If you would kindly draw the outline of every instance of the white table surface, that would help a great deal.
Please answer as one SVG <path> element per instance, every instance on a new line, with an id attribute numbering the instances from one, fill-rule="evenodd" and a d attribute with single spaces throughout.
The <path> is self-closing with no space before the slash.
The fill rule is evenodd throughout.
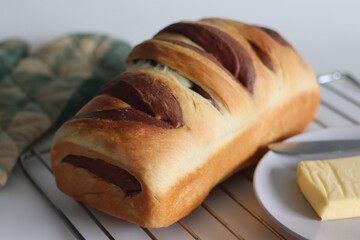
<path id="1" fill-rule="evenodd" d="M 217 1 L 168 1 L 162 0 L 142 1 L 138 0 L 126 1 L 105 0 L 99 1 L 83 0 L 73 1 L 67 0 L 59 1 L 35 0 L 31 1 L 11 0 L 0 0 L 0 41 L 13 37 L 22 38 L 30 42 L 34 49 L 57 37 L 72 32 L 100 32 L 112 35 L 126 40 L 133 45 L 149 38 L 160 29 L 171 23 L 185 19 L 190 20 L 213 16 L 231 18 L 276 29 L 306 58 L 317 74 L 328 72 L 336 69 L 347 70 L 360 77 L 360 19 L 359 14 L 360 2 L 343 0 L 329 1 L 322 0 L 316 1 L 305 0 L 296 2 L 283 0 L 269 1 L 231 1 L 227 0 Z M 50 239 L 67 239 L 71 237 L 65 234 L 64 227 L 43 199 L 27 180 L 19 167 L 16 167 L 6 187 L 0 190 L 0 239 Z M 321 108 L 321 116 L 327 110 Z"/>

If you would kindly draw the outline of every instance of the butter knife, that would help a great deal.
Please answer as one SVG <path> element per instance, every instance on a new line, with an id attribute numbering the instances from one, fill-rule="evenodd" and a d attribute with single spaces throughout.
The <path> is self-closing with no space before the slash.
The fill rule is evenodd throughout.
<path id="1" fill-rule="evenodd" d="M 272 143 L 268 145 L 268 148 L 273 151 L 278 153 L 293 154 L 314 154 L 323 153 L 342 152 L 352 150 L 360 150 L 360 138 L 355 140 L 333 140 L 315 141 L 293 142 L 284 142 Z"/>

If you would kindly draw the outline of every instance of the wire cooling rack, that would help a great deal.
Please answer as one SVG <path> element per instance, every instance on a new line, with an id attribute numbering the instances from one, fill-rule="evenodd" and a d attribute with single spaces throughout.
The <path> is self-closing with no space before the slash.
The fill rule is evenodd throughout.
<path id="1" fill-rule="evenodd" d="M 65 225 L 69 232 L 64 238 L 72 237 L 76 239 L 187 239 L 297 239 L 272 220 L 262 208 L 255 196 L 252 184 L 254 167 L 240 171 L 214 188 L 204 202 L 189 215 L 169 227 L 156 229 L 141 227 L 107 215 L 72 199 L 58 190 L 50 166 L 50 150 L 52 135 L 21 156 L 20 165 L 27 177 L 39 192 L 43 196 Z M 322 75 L 318 78 L 321 88 L 322 99 L 317 117 L 305 131 L 311 131 L 329 127 L 355 126 L 360 124 L 360 84 L 358 80 L 349 74 L 336 71 L 331 73 Z"/>

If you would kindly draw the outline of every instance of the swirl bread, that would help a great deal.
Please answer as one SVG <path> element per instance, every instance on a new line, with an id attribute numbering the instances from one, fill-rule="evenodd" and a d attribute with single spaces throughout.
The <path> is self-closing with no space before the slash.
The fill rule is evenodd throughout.
<path id="1" fill-rule="evenodd" d="M 62 191 L 80 201 L 109 214 L 146 227 L 159 227 L 168 226 L 188 214 L 201 203 L 214 186 L 237 170 L 256 163 L 268 143 L 285 138 L 300 132 L 314 118 L 319 102 L 319 91 L 315 76 L 310 68 L 289 43 L 273 30 L 224 19 L 205 19 L 195 22 L 186 21 L 170 25 L 162 30 L 151 39 L 136 46 L 127 58 L 128 70 L 103 86 L 95 97 L 57 131 L 52 150 L 52 166 L 58 186 Z"/>

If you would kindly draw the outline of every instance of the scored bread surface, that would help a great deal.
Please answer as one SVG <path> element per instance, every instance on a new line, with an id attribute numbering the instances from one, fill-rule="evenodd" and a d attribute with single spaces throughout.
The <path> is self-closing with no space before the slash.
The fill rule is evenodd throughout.
<path id="1" fill-rule="evenodd" d="M 188 214 L 201 203 L 215 185 L 239 169 L 255 164 L 266 150 L 267 144 L 301 132 L 314 117 L 319 103 L 319 91 L 315 76 L 311 69 L 294 48 L 283 39 L 262 28 L 226 19 L 205 19 L 195 22 L 182 22 L 202 29 L 215 32 L 219 30 L 240 44 L 239 52 L 244 50 L 243 59 L 250 58 L 240 66 L 240 75 L 250 77 L 240 81 L 233 76 L 231 71 L 215 60 L 203 53 L 207 51 L 204 46 L 176 31 L 161 31 L 150 40 L 144 42 L 135 47 L 128 57 L 128 71 L 119 76 L 124 79 L 128 76 L 145 76 L 155 83 L 168 91 L 179 105 L 181 112 L 177 114 L 176 125 L 161 127 L 138 121 L 95 118 L 87 118 L 88 114 L 105 110 L 132 108 L 131 104 L 114 96 L 100 93 L 79 111 L 76 116 L 68 121 L 57 131 L 52 150 L 52 165 L 58 187 L 67 194 L 84 203 L 109 214 L 146 227 L 161 227 L 170 225 Z M 141 191 L 129 195 L 120 187 L 82 167 L 77 167 L 62 160 L 69 155 L 82 156 L 94 159 L 100 159 L 131 174 L 141 184 Z M 192 89 L 197 85 L 207 93 L 207 98 Z"/>

